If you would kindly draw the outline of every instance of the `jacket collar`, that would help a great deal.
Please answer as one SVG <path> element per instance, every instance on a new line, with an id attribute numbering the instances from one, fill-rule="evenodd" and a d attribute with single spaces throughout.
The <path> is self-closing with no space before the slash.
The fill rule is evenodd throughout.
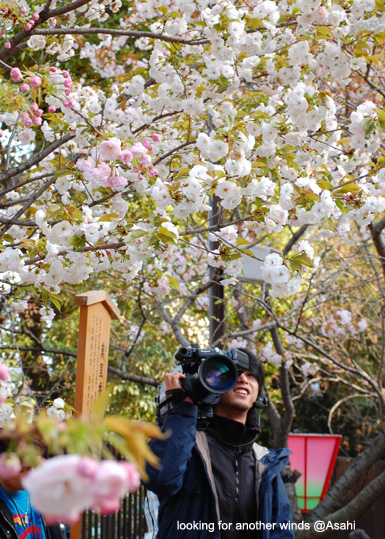
<path id="1" fill-rule="evenodd" d="M 259 433 L 259 429 L 244 424 L 221 416 L 214 415 L 207 430 L 207 432 L 225 444 L 236 447 L 252 446 Z"/>

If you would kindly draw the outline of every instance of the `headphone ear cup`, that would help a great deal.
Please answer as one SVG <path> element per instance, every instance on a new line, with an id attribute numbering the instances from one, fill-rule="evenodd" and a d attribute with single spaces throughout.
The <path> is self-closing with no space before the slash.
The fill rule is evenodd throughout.
<path id="1" fill-rule="evenodd" d="M 267 407 L 269 402 L 267 390 L 266 386 L 262 386 L 259 392 L 258 397 L 254 405 L 256 408 L 261 409 Z"/>

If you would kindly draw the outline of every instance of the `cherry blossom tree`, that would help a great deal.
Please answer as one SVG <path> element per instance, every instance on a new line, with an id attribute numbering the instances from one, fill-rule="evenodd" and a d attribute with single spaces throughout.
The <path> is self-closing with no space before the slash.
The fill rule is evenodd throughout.
<path id="1" fill-rule="evenodd" d="M 13 284 L 32 285 L 44 303 L 41 314 L 47 320 L 54 316 L 48 301 L 59 303 L 60 284 L 85 282 L 91 273 L 107 269 L 120 272 L 126 279 L 134 279 L 145 261 L 151 259 L 159 270 L 146 285 L 164 294 L 173 286 L 162 261 L 174 255 L 181 243 L 210 231 L 206 222 L 212 195 L 219 197 L 220 220 L 214 232 L 237 223 L 236 242 L 221 241 L 218 251 L 206 247 L 207 263 L 222 268 L 224 284 L 234 284 L 242 267 L 239 246 L 284 231 L 289 227 L 321 226 L 338 235 L 350 227 L 353 220 L 367 225 L 384 209 L 382 151 L 384 116 L 381 106 L 384 94 L 381 81 L 384 9 L 381 2 L 303 0 L 244 4 L 220 3 L 151 2 L 135 3 L 80 1 L 71 3 L 12 1 L 1 4 L 3 28 L 0 56 L 2 71 L 1 119 L 2 133 L 1 271 Z M 319 262 L 302 249 L 294 258 L 269 255 L 265 262 L 265 280 L 272 285 L 271 295 L 280 297 L 300 291 L 302 271 Z M 138 216 L 134 206 L 150 200 L 146 214 Z M 79 70 L 80 59 L 87 71 Z"/>

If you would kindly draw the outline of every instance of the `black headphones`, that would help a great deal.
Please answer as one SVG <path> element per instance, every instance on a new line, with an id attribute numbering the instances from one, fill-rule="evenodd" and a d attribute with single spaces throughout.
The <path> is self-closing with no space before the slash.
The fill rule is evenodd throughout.
<path id="1" fill-rule="evenodd" d="M 258 396 L 256 401 L 254 402 L 253 407 L 260 409 L 267 407 L 269 402 L 268 396 L 267 389 L 265 385 L 263 385 L 260 389 Z"/>

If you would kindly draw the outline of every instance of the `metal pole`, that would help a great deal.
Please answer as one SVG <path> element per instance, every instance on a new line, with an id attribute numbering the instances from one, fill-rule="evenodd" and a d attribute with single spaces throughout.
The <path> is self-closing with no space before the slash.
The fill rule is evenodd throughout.
<path id="1" fill-rule="evenodd" d="M 224 287 L 216 281 L 209 289 L 209 318 L 210 340 L 210 348 L 213 343 L 224 336 L 225 324 L 224 297 Z M 217 226 L 220 221 L 220 214 L 219 197 L 215 195 L 211 199 L 210 226 Z M 210 266 L 209 269 L 209 275 L 211 282 L 218 274 L 218 269 Z M 219 241 L 209 241 L 209 246 L 210 252 L 219 248 Z"/>

